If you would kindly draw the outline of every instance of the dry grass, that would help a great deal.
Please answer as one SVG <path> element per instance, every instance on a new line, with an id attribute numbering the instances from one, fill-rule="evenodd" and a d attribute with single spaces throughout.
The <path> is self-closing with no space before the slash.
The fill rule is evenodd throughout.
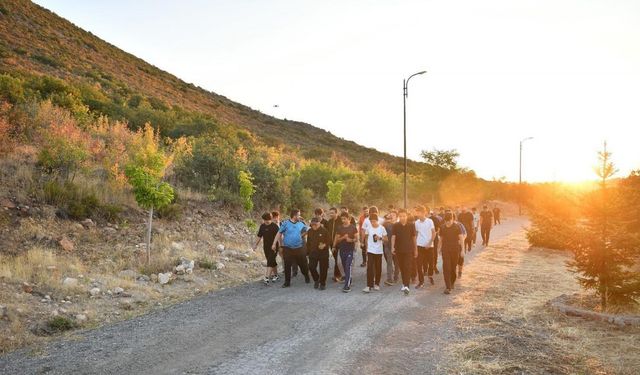
<path id="1" fill-rule="evenodd" d="M 449 369 L 456 373 L 491 374 L 534 373 L 634 374 L 640 366 L 640 329 L 631 327 L 621 328 L 605 323 L 591 321 L 565 316 L 549 308 L 547 302 L 561 294 L 571 294 L 580 290 L 571 273 L 567 272 L 564 265 L 569 254 L 543 249 L 530 249 L 522 232 L 511 236 L 478 256 L 465 270 L 464 280 L 471 280 L 471 284 L 459 293 L 449 313 L 455 315 L 462 338 L 448 349 L 456 359 L 457 367 Z"/>
<path id="2" fill-rule="evenodd" d="M 8 256 L 0 254 L 0 278 L 21 282 L 19 281 L 45 286 L 50 289 L 61 289 L 64 277 L 74 277 L 84 272 L 85 268 L 75 256 L 69 255 L 58 255 L 52 251 L 40 247 L 36 247 L 24 253 L 17 256 Z"/>

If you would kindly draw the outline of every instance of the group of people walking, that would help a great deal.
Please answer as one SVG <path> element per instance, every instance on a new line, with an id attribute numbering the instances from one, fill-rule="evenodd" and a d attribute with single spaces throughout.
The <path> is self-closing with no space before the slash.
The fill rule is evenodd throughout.
<path id="1" fill-rule="evenodd" d="M 416 206 L 410 211 L 389 206 L 386 214 L 382 215 L 376 206 L 364 207 L 358 221 L 346 207 L 329 208 L 327 220 L 323 209 L 317 208 L 307 226 L 298 209 L 291 210 L 289 219 L 281 220 L 278 212 L 264 213 L 254 249 L 262 242 L 267 264 L 264 282 L 267 286 L 280 280 L 277 269 L 278 254 L 284 260 L 284 279 L 283 288 L 290 287 L 292 278 L 300 271 L 307 284 L 314 280 L 314 288 L 325 291 L 331 256 L 333 259 L 333 281 L 342 283 L 342 292 L 351 292 L 353 263 L 358 243 L 362 254 L 361 267 L 366 267 L 366 285 L 364 293 L 381 290 L 382 260 L 386 261 L 386 278 L 383 285 L 391 286 L 401 283 L 401 292 L 408 295 L 411 289 L 425 288 L 425 276 L 431 285 L 435 284 L 433 276 L 440 273 L 437 267 L 438 256 L 442 256 L 442 272 L 445 284 L 444 294 L 450 294 L 457 279 L 461 277 L 465 254 L 472 250 L 480 230 L 483 247 L 489 244 L 491 228 L 500 222 L 499 208 L 490 209 L 485 205 L 480 212 L 475 208 L 457 207 L 453 209 L 440 208 L 436 211 L 424 206 Z"/>

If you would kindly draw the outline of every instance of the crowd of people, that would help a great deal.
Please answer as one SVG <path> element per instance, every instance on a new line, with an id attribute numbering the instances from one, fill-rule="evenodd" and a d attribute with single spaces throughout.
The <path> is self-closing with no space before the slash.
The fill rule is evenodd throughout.
<path id="1" fill-rule="evenodd" d="M 414 289 L 424 288 L 426 280 L 434 286 L 434 274 L 440 274 L 438 267 L 438 256 L 442 256 L 442 270 L 445 286 L 444 294 L 450 294 L 454 288 L 456 280 L 462 276 L 465 254 L 472 250 L 479 231 L 483 246 L 488 246 L 492 227 L 500 223 L 501 215 L 498 206 L 491 210 L 485 205 L 480 212 L 477 208 L 457 207 L 453 209 L 441 207 L 437 210 L 418 205 L 410 211 L 389 206 L 384 216 L 376 206 L 364 207 L 357 221 L 346 207 L 328 209 L 328 220 L 323 209 L 317 208 L 308 224 L 302 219 L 300 210 L 292 210 L 288 219 L 281 220 L 279 212 L 268 212 L 263 214 L 254 249 L 262 242 L 265 256 L 267 260 L 264 284 L 269 285 L 280 281 L 276 262 L 279 255 L 284 263 L 284 279 L 283 288 L 290 287 L 292 278 L 301 273 L 308 284 L 313 280 L 315 289 L 325 290 L 330 263 L 333 263 L 333 282 L 341 283 L 342 292 L 351 292 L 353 262 L 359 245 L 362 258 L 361 267 L 366 267 L 366 285 L 364 293 L 381 290 L 383 258 L 386 264 L 385 286 L 393 286 L 401 282 L 401 292 L 408 296 L 412 284 Z"/>

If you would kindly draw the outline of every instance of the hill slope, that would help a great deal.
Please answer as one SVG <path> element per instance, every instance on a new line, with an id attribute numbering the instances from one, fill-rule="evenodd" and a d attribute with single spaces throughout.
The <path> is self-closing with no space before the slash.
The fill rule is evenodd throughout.
<path id="1" fill-rule="evenodd" d="M 26 0 L 5 0 L 0 5 L 0 72 L 11 74 L 42 74 L 57 77 L 69 82 L 82 82 L 97 86 L 102 90 L 109 89 L 120 92 L 137 93 L 160 105 L 174 106 L 208 115 L 223 125 L 232 126 L 250 131 L 266 144 L 273 146 L 283 146 L 285 137 L 288 145 L 298 148 L 308 158 L 331 155 L 331 149 L 356 164 L 366 161 L 385 162 L 391 170 L 400 171 L 403 162 L 400 158 L 368 148 L 335 136 L 329 132 L 305 123 L 276 119 L 219 95 L 187 83 L 106 42 L 89 32 L 83 30 L 52 12 Z"/>

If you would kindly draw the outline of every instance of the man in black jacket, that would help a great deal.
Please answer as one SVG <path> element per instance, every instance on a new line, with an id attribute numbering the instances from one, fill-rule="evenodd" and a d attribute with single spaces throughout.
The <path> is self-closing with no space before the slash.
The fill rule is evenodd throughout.
<path id="1" fill-rule="evenodd" d="M 314 281 L 314 288 L 322 290 L 326 289 L 326 282 L 329 259 L 329 244 L 331 241 L 329 234 L 326 228 L 322 226 L 319 218 L 315 217 L 311 220 L 311 228 L 307 233 L 307 247 L 309 258 L 309 269 Z M 318 274 L 318 264 L 320 272 Z"/>

